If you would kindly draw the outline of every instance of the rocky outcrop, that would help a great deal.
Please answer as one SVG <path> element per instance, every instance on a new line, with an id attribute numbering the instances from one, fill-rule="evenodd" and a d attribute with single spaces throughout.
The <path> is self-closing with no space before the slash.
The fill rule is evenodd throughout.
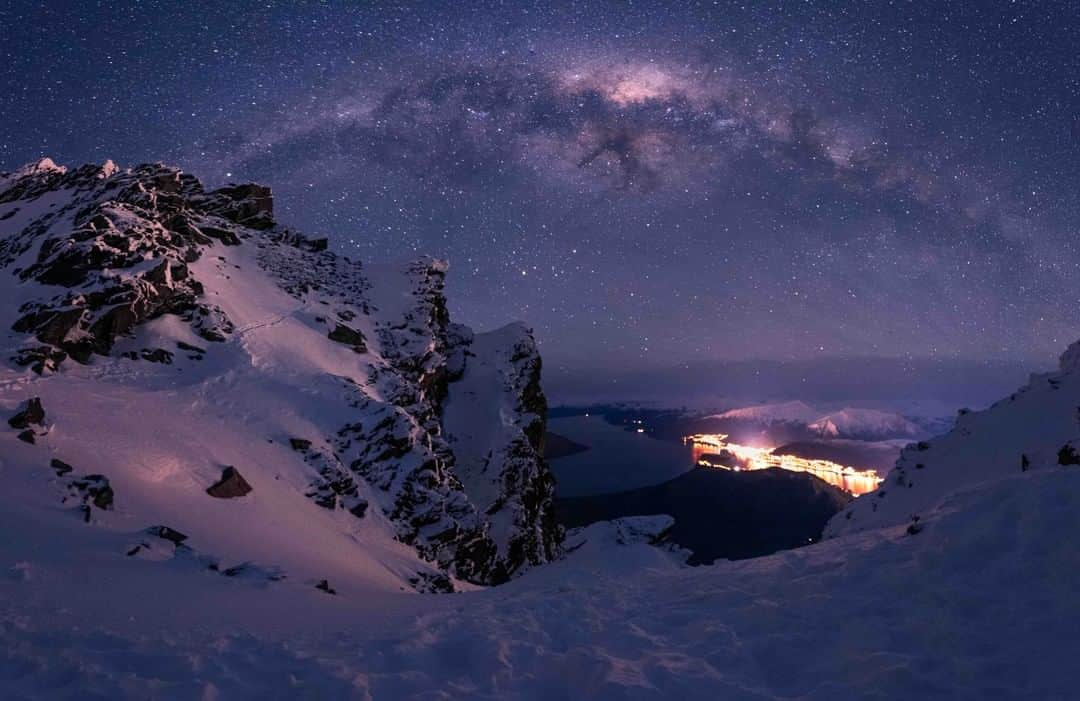
<path id="1" fill-rule="evenodd" d="M 528 333 L 492 338 L 451 322 L 444 291 L 447 264 L 430 258 L 374 269 L 329 251 L 326 238 L 309 238 L 276 224 L 271 190 L 255 184 L 231 185 L 208 192 L 195 177 L 159 163 L 121 169 L 110 163 L 67 170 L 48 160 L 0 177 L 0 277 L 15 281 L 17 308 L 0 317 L 24 341 L 8 355 L 13 365 L 38 374 L 52 373 L 73 360 L 128 377 L 141 373 L 178 372 L 217 352 L 205 343 L 192 344 L 187 330 L 206 341 L 242 349 L 244 334 L 281 321 L 280 314 L 240 328 L 221 308 L 236 309 L 213 288 L 212 268 L 226 280 L 239 268 L 225 259 L 234 253 L 258 264 L 257 272 L 297 301 L 305 322 L 315 325 L 325 346 L 312 351 L 321 358 L 341 358 L 341 345 L 353 351 L 349 361 L 361 368 L 330 380 L 350 416 L 327 433 L 289 441 L 290 453 L 305 472 L 305 495 L 319 507 L 390 526 L 396 539 L 411 546 L 433 569 L 416 575 L 415 589 L 451 592 L 454 578 L 482 584 L 496 583 L 557 556 L 562 535 L 552 511 L 553 480 L 541 456 L 546 406 L 540 386 L 540 359 Z M 498 362 L 501 375 L 486 389 L 484 418 L 493 436 L 482 459 L 449 439 L 447 408 L 453 387 L 486 382 L 488 362 Z M 234 498 L 251 492 L 249 483 L 231 466 L 206 492 L 217 498 Z M 186 329 L 182 337 L 142 339 L 141 332 L 158 319 Z M 115 369 L 106 358 L 125 357 L 123 369 Z M 35 431 L 23 428 L 24 441 L 33 442 Z"/>
<path id="2" fill-rule="evenodd" d="M 41 284 L 41 294 L 22 304 L 12 330 L 32 334 L 48 347 L 23 351 L 21 362 L 41 371 L 53 368 L 68 357 L 85 364 L 95 354 L 107 354 L 117 339 L 144 321 L 168 313 L 184 316 L 207 341 L 223 341 L 232 331 L 232 324 L 216 306 L 201 301 L 202 286 L 190 274 L 188 267 L 216 239 L 240 242 L 233 223 L 254 220 L 273 223 L 265 203 L 269 190 L 234 187 L 206 193 L 197 179 L 163 165 L 143 165 L 122 173 L 108 164 L 102 167 L 86 166 L 70 173 L 53 170 L 24 172 L 0 199 L 40 196 L 45 191 L 67 190 L 70 196 L 63 206 L 47 210 L 17 233 L 0 238 L 0 267 L 14 266 L 20 280 Z"/>
<path id="3" fill-rule="evenodd" d="M 497 527 L 490 534 L 495 545 L 493 572 L 504 579 L 531 566 L 551 560 L 558 555 L 563 534 L 554 510 L 554 480 L 543 456 L 547 403 L 540 384 L 541 362 L 531 331 L 518 323 L 486 334 L 475 335 L 458 332 L 455 337 L 461 345 L 450 352 L 463 359 L 454 381 L 449 384 L 444 424 L 457 462 L 456 471 L 468 496 Z"/>

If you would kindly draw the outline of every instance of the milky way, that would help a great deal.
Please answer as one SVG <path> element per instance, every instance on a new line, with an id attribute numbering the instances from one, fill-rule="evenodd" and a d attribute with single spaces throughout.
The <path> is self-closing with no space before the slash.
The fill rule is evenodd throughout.
<path id="1" fill-rule="evenodd" d="M 1080 251 L 1076 250 L 1080 172 L 1080 19 L 1071 3 L 1007 4 L 875 3 L 853 10 L 847 3 L 751 4 L 616 3 L 575 6 L 427 4 L 404 9 L 342 3 L 310 8 L 261 3 L 80 6 L 63 11 L 15 1 L 0 8 L 0 170 L 47 154 L 65 162 L 167 160 L 216 183 L 256 179 L 275 187 L 281 221 L 330 236 L 336 250 L 367 259 L 401 258 L 423 252 L 450 259 L 452 312 L 480 328 L 522 317 L 536 328 L 550 366 L 566 370 L 684 366 L 754 358 L 801 363 L 858 356 L 1045 364 L 1080 332 Z"/>

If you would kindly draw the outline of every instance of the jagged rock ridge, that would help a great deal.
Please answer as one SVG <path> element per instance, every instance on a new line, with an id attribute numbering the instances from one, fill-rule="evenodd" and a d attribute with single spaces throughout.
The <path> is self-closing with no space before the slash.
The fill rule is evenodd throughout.
<path id="1" fill-rule="evenodd" d="M 8 302 L 0 312 L 7 334 L 3 355 L 24 372 L 28 385 L 63 386 L 69 377 L 92 377 L 94 382 L 157 383 L 169 378 L 197 376 L 200 397 L 223 385 L 237 392 L 283 383 L 302 389 L 317 383 L 319 406 L 287 408 L 309 432 L 278 437 L 303 478 L 297 489 L 315 506 L 365 522 L 385 522 L 395 537 L 437 568 L 408 576 L 422 588 L 445 589 L 449 577 L 476 583 L 499 583 L 530 566 L 557 557 L 562 536 L 552 509 L 553 480 L 541 456 L 545 405 L 539 382 L 540 360 L 530 332 L 520 325 L 480 336 L 450 321 L 444 291 L 446 264 L 429 258 L 394 266 L 369 266 L 328 252 L 326 239 L 310 239 L 276 223 L 270 189 L 249 183 L 207 191 L 195 177 L 159 163 L 121 169 L 112 163 L 68 170 L 47 159 L 0 177 L 0 290 Z M 473 443 L 448 435 L 447 407 L 463 406 L 462 393 L 484 398 L 473 409 L 491 422 L 484 465 L 478 467 Z M 261 478 L 253 466 L 238 466 L 258 499 Z M 222 473 L 217 463 L 200 470 L 203 491 Z"/>

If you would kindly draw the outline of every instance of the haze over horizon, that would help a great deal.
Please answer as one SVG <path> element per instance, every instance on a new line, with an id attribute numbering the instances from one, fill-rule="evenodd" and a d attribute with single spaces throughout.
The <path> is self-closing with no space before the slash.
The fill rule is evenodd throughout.
<path id="1" fill-rule="evenodd" d="M 212 184 L 253 180 L 275 188 L 279 220 L 313 234 L 330 235 L 333 249 L 368 261 L 430 253 L 450 260 L 449 295 L 455 319 L 483 328 L 522 318 L 536 329 L 555 392 L 636 380 L 643 395 L 667 384 L 692 391 L 704 368 L 779 367 L 756 391 L 834 395 L 849 386 L 886 394 L 901 381 L 951 397 L 1000 395 L 1030 370 L 1045 369 L 1080 332 L 1077 237 L 1080 123 L 1073 108 L 1080 93 L 1077 8 L 1073 3 L 943 5 L 926 2 L 850 7 L 832 3 L 776 3 L 608 4 L 540 9 L 517 5 L 436 3 L 420 8 L 327 5 L 299 14 L 287 5 L 241 2 L 192 8 L 154 2 L 123 8 L 80 3 L 62 8 L 17 1 L 0 8 L 0 24 L 17 28 L 0 47 L 0 171 L 46 155 L 69 165 L 113 159 L 122 165 L 161 160 L 181 166 Z M 704 379 L 729 392 L 761 375 L 722 372 Z M 896 358 L 847 372 L 849 358 Z"/>

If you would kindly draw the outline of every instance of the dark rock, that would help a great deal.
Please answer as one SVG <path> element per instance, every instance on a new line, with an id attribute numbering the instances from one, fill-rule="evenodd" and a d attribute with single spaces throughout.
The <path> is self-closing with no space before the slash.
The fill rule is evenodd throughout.
<path id="1" fill-rule="evenodd" d="M 310 449 L 312 443 L 310 440 L 297 438 L 290 438 L 289 442 L 292 449 L 300 452 Z"/>
<path id="2" fill-rule="evenodd" d="M 189 538 L 188 536 L 167 526 L 161 525 L 146 528 L 146 533 L 171 542 L 175 545 L 180 545 Z"/>
<path id="3" fill-rule="evenodd" d="M 218 343 L 222 343 L 226 341 L 226 337 L 218 331 L 214 329 L 200 329 L 198 332 L 199 336 L 208 341 Z"/>
<path id="4" fill-rule="evenodd" d="M 361 501 L 348 510 L 352 515 L 358 518 L 363 518 L 365 515 L 369 505 L 367 501 Z"/>
<path id="5" fill-rule="evenodd" d="M 320 590 L 328 594 L 336 595 L 336 591 L 331 587 L 326 579 L 323 579 L 316 583 L 315 588 Z"/>
<path id="6" fill-rule="evenodd" d="M 356 330 L 342 324 L 337 324 L 334 330 L 328 333 L 328 338 L 337 342 L 352 346 L 358 352 L 366 352 L 366 341 L 362 333 Z"/>
<path id="7" fill-rule="evenodd" d="M 152 362 L 166 364 L 171 364 L 173 359 L 173 354 L 165 349 L 159 348 L 154 349 L 143 349 L 141 352 L 141 357 L 145 360 Z"/>
<path id="8" fill-rule="evenodd" d="M 264 230 L 273 227 L 273 199 L 269 188 L 253 184 L 243 184 L 224 187 L 209 193 L 206 209 L 230 221 L 258 230 Z M 207 233 L 204 226 L 202 232 Z"/>
<path id="9" fill-rule="evenodd" d="M 1063 466 L 1068 465 L 1080 465 L 1080 455 L 1073 446 L 1067 444 L 1060 449 L 1058 453 L 1058 464 Z"/>
<path id="10" fill-rule="evenodd" d="M 56 472 L 56 474 L 61 476 L 69 473 L 74 470 L 73 466 L 59 459 L 54 458 L 50 460 L 50 465 Z"/>
<path id="11" fill-rule="evenodd" d="M 19 433 L 17 436 L 18 439 L 29 444 L 36 444 L 35 435 L 33 431 L 28 429 Z"/>
<path id="12" fill-rule="evenodd" d="M 30 399 L 23 404 L 15 415 L 10 418 L 8 422 L 11 427 L 18 429 L 27 429 L 32 424 L 42 425 L 44 423 L 45 413 L 40 398 L 35 397 Z"/>
<path id="13" fill-rule="evenodd" d="M 205 354 L 206 350 L 197 346 L 183 342 L 184 341 L 177 341 L 176 344 L 178 348 L 182 350 L 199 354 Z"/>
<path id="14" fill-rule="evenodd" d="M 91 474 L 74 480 L 68 485 L 80 494 L 89 521 L 89 504 L 103 510 L 112 510 L 115 495 L 108 479 L 101 474 Z"/>
<path id="15" fill-rule="evenodd" d="M 410 583 L 417 592 L 424 593 L 454 593 L 455 590 L 451 580 L 445 574 L 437 573 L 420 572 L 415 576 L 409 579 Z"/>
<path id="16" fill-rule="evenodd" d="M 50 346 L 39 346 L 31 348 L 20 349 L 12 360 L 19 366 L 30 366 L 33 371 L 39 375 L 43 374 L 46 370 L 51 372 L 56 370 L 67 357 L 67 353 L 57 348 Z"/>
<path id="17" fill-rule="evenodd" d="M 211 238 L 219 240 L 226 245 L 231 245 L 233 246 L 240 245 L 240 240 L 232 230 L 219 228 L 210 226 L 203 226 L 200 230 L 203 234 Z"/>
<path id="18" fill-rule="evenodd" d="M 251 492 L 252 488 L 241 475 L 234 466 L 226 466 L 223 471 L 220 480 L 206 490 L 209 495 L 218 498 L 234 498 L 241 497 Z"/>

